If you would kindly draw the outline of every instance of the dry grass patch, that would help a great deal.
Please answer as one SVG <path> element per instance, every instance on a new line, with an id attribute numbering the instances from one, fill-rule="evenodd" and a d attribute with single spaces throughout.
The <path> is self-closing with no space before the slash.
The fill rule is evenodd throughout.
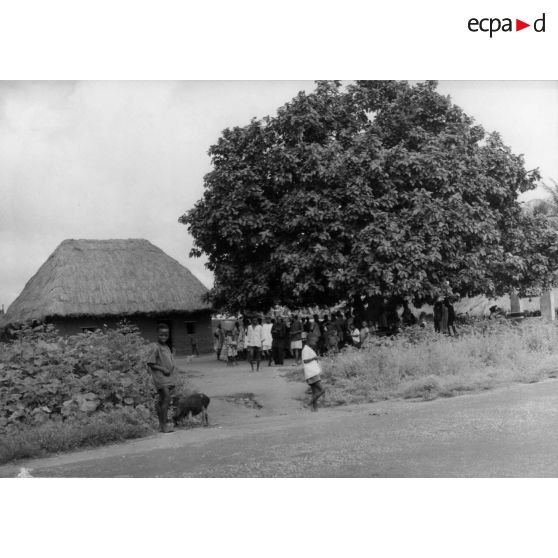
<path id="1" fill-rule="evenodd" d="M 327 389 L 326 405 L 370 402 L 394 398 L 417 398 L 426 400 L 485 390 L 517 382 L 530 383 L 558 376 L 558 325 L 534 318 L 519 324 L 506 322 L 484 321 L 460 330 L 459 336 L 453 338 L 414 328 L 392 338 L 377 339 L 369 347 L 360 350 L 348 349 L 338 356 L 323 358 L 323 376 Z M 290 379 L 302 379 L 300 371 L 293 371 L 286 374 Z"/>

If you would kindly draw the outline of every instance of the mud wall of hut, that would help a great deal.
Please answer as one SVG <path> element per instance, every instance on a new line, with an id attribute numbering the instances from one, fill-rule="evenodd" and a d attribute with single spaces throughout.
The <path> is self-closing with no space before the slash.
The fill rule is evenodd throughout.
<path id="1" fill-rule="evenodd" d="M 210 312 L 204 312 L 184 313 L 149 316 L 143 315 L 115 317 L 93 317 L 59 318 L 50 320 L 57 328 L 62 335 L 74 335 L 90 328 L 93 329 L 105 326 L 115 327 L 120 320 L 125 319 L 138 327 L 143 337 L 151 341 L 157 341 L 157 327 L 159 323 L 164 322 L 169 324 L 171 328 L 172 343 L 177 355 L 191 355 L 191 349 L 190 335 L 196 337 L 199 353 L 210 353 L 213 349 L 213 344 Z"/>

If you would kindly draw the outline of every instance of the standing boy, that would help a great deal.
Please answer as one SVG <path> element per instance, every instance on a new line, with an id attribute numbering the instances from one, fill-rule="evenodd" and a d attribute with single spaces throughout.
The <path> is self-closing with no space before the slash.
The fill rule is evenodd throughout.
<path id="1" fill-rule="evenodd" d="M 317 355 L 315 351 L 315 347 L 310 342 L 302 349 L 302 359 L 304 367 L 304 374 L 306 382 L 309 384 L 312 394 L 311 405 L 312 411 L 317 411 L 317 400 L 324 395 L 325 391 L 322 386 L 321 381 L 321 367 L 318 361 Z"/>
<path id="2" fill-rule="evenodd" d="M 287 332 L 283 317 L 279 316 L 276 323 L 273 326 L 272 334 L 273 338 L 272 357 L 275 365 L 283 365 L 284 363 L 285 344 L 287 339 Z M 271 365 L 271 358 L 270 363 Z"/>
<path id="3" fill-rule="evenodd" d="M 338 353 L 339 343 L 338 330 L 335 324 L 331 322 L 327 322 L 325 330 L 326 340 L 326 344 L 327 352 L 334 354 Z"/>
<path id="4" fill-rule="evenodd" d="M 262 343 L 262 352 L 263 358 L 269 361 L 269 366 L 271 366 L 272 354 L 273 338 L 272 331 L 274 324 L 273 324 L 270 316 L 265 317 L 265 324 L 262 325 L 262 332 L 263 336 Z"/>
<path id="5" fill-rule="evenodd" d="M 164 324 L 160 324 L 157 329 L 158 333 L 158 341 L 154 344 L 147 360 L 147 364 L 151 371 L 153 381 L 159 397 L 158 408 L 157 407 L 160 431 L 164 433 L 168 433 L 174 430 L 167 425 L 168 411 L 171 399 L 171 393 L 174 389 L 177 383 L 177 379 L 176 370 L 172 353 L 167 343 L 169 338 L 169 330 L 168 326 Z"/>
<path id="6" fill-rule="evenodd" d="M 298 366 L 300 363 L 302 348 L 302 337 L 303 329 L 302 324 L 299 320 L 297 315 L 295 315 L 292 322 L 290 330 L 290 347 L 294 357 L 295 361 L 295 366 Z"/>
<path id="7" fill-rule="evenodd" d="M 256 318 L 253 318 L 251 325 L 247 326 L 246 345 L 248 353 L 248 357 L 250 362 L 251 370 L 254 371 L 254 363 L 257 363 L 257 371 L 259 371 L 263 338 L 263 329 Z"/>
<path id="8" fill-rule="evenodd" d="M 215 340 L 215 347 L 217 355 L 217 360 L 220 360 L 222 350 L 224 343 L 224 331 L 223 331 L 221 323 L 219 323 L 216 330 L 214 334 Z"/>

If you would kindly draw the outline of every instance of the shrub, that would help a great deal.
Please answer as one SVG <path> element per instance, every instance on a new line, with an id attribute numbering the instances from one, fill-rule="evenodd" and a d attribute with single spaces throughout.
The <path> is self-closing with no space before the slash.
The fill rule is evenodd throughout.
<path id="1" fill-rule="evenodd" d="M 104 329 L 62 338 L 51 325 L 26 326 L 21 329 L 13 342 L 0 344 L 0 460 L 33 455 L 47 451 L 62 451 L 86 444 L 93 445 L 108 441 L 143 435 L 153 428 L 155 398 L 151 380 L 145 364 L 149 343 L 140 336 L 136 328 L 122 322 L 117 329 Z"/>

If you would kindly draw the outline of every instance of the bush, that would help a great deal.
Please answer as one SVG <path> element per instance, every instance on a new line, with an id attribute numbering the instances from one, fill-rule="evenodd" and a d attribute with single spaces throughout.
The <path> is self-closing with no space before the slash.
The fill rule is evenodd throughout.
<path id="1" fill-rule="evenodd" d="M 509 321 L 485 320 L 460 328 L 458 337 L 449 337 L 416 327 L 410 328 L 391 338 L 377 338 L 368 346 L 360 350 L 347 348 L 340 355 L 322 359 L 323 377 L 327 389 L 326 402 L 330 405 L 376 401 L 391 398 L 419 398 L 425 400 L 488 389 L 515 382 L 534 382 L 558 375 L 558 325 L 533 318 L 518 324 Z"/>
<path id="2" fill-rule="evenodd" d="M 13 342 L 0 344 L 0 461 L 52 451 L 63 451 L 85 445 L 95 445 L 108 441 L 140 436 L 153 429 L 155 401 L 151 378 L 145 364 L 149 343 L 139 335 L 138 329 L 124 323 L 115 329 L 104 329 L 61 338 L 52 325 L 26 326 L 21 329 Z"/>

